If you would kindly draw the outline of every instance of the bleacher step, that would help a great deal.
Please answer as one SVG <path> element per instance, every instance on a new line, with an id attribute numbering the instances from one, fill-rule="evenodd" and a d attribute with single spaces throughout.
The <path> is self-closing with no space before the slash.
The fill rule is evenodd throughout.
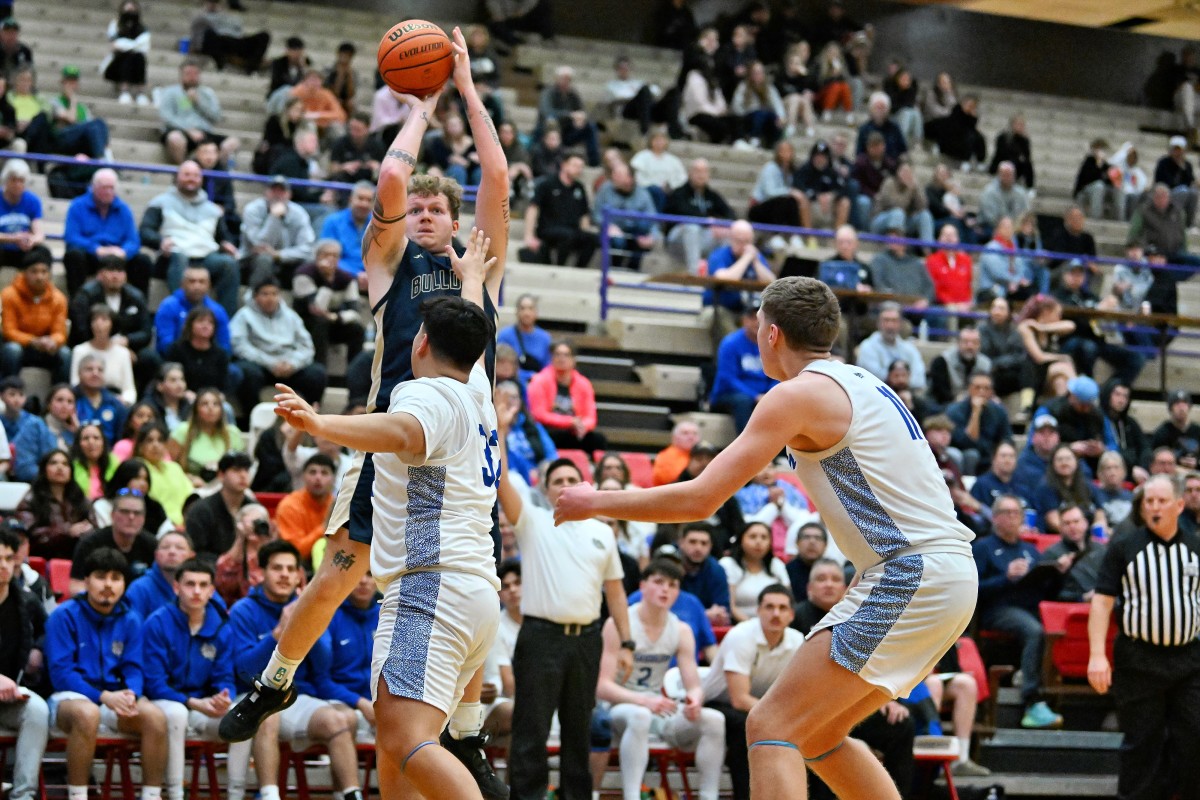
<path id="1" fill-rule="evenodd" d="M 627 358 L 589 355 L 576 355 L 576 368 L 590 380 L 631 381 L 636 378 L 633 359 Z"/>
<path id="2" fill-rule="evenodd" d="M 990 776 L 973 778 L 955 777 L 955 785 L 960 792 L 965 788 L 982 789 L 995 784 L 1002 785 L 1008 797 L 1032 797 L 1036 798 L 1059 797 L 1072 797 L 1084 800 L 1109 800 L 1116 796 L 1117 780 L 1116 775 L 1092 775 L 1021 773 L 994 773 Z"/>
<path id="3" fill-rule="evenodd" d="M 650 430 L 670 430 L 670 408 L 665 406 L 602 401 L 597 403 L 598 424 L 603 430 L 612 427 L 642 428 Z"/>
<path id="4" fill-rule="evenodd" d="M 1096 731 L 1051 731 L 1002 728 L 990 739 L 982 743 L 979 762 L 995 772 L 1058 774 L 1116 775 L 1119 766 L 1118 754 L 1122 738 L 1122 734 Z"/>

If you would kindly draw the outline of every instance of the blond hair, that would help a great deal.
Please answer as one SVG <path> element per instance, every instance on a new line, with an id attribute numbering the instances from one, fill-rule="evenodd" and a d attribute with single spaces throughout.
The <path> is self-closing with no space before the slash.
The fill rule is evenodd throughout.
<path id="1" fill-rule="evenodd" d="M 462 201 L 462 187 L 454 179 L 426 174 L 412 175 L 409 183 L 408 194 L 412 196 L 431 197 L 439 195 L 445 196 L 448 203 L 452 219 L 457 221 Z"/>

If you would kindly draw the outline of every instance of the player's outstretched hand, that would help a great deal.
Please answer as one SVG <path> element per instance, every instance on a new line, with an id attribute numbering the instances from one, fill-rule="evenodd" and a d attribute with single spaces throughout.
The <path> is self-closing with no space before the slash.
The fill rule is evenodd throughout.
<path id="1" fill-rule="evenodd" d="M 486 255 L 491 245 L 491 239 L 480 229 L 473 227 L 467 239 L 463 255 L 459 257 L 451 244 L 446 245 L 445 251 L 450 261 L 454 271 L 461 281 L 466 282 L 472 280 L 482 284 L 487 273 L 497 262 L 496 256 L 488 259 Z"/>
<path id="2" fill-rule="evenodd" d="M 396 100 L 410 107 L 410 113 L 424 113 L 427 121 L 432 119 L 438 102 L 444 90 L 444 87 L 423 99 L 411 94 L 398 92 L 394 90 L 388 89 Z"/>
<path id="3" fill-rule="evenodd" d="M 452 45 L 454 49 L 454 66 L 452 74 L 452 79 L 456 87 L 461 89 L 472 84 L 472 80 L 469 55 L 464 36 L 459 26 L 455 26 L 451 35 Z"/>
<path id="4" fill-rule="evenodd" d="M 499 430 L 506 433 L 511 429 L 520 410 L 520 402 L 518 398 L 512 397 L 507 393 L 497 389 L 493 395 L 493 401 L 496 411 Z"/>
<path id="5" fill-rule="evenodd" d="M 578 521 L 592 518 L 595 514 L 592 506 L 597 491 L 591 484 L 582 483 L 567 489 L 560 495 L 555 508 L 555 524 L 558 525 L 568 521 Z"/>
<path id="6" fill-rule="evenodd" d="M 277 383 L 275 387 L 278 393 L 274 397 L 277 404 L 275 413 L 280 416 L 294 428 L 311 434 L 318 435 L 320 425 L 319 416 L 314 410 L 311 405 L 285 384 Z"/>

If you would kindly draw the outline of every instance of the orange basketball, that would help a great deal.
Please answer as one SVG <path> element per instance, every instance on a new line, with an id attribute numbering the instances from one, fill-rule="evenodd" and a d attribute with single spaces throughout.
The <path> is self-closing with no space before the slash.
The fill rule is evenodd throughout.
<path id="1" fill-rule="evenodd" d="M 378 68 L 385 83 L 394 91 L 425 97 L 439 90 L 452 73 L 454 52 L 450 39 L 440 27 L 427 21 L 413 19 L 396 24 L 382 38 L 377 52 Z"/>

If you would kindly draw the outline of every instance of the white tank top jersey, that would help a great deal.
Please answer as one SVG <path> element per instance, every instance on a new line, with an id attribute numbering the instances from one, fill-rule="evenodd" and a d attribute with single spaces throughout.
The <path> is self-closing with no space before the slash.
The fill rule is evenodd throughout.
<path id="1" fill-rule="evenodd" d="M 499 590 L 493 558 L 491 515 L 502 467 L 499 458 L 497 419 L 491 396 L 491 385 L 483 368 L 476 364 L 466 385 L 451 378 L 422 378 L 400 383 L 393 389 L 388 414 L 407 413 L 417 418 L 424 431 L 426 450 L 424 454 L 375 453 L 374 458 L 376 473 L 372 491 L 374 537 L 371 549 L 371 571 L 381 587 L 405 573 L 424 570 L 455 571 L 480 575 Z"/>
<path id="2" fill-rule="evenodd" d="M 679 648 L 681 621 L 672 613 L 668 612 L 668 618 L 657 641 L 650 641 L 638 614 L 641 602 L 629 607 L 629 615 L 631 638 L 636 644 L 633 667 L 623 686 L 628 690 L 645 694 L 657 694 L 661 692 L 664 677 Z"/>
<path id="3" fill-rule="evenodd" d="M 900 555 L 924 553 L 954 553 L 971 557 L 972 532 L 958 521 L 943 474 L 917 420 L 890 388 L 865 369 L 832 361 L 816 361 L 803 370 L 827 376 L 841 385 L 852 405 L 852 419 L 845 437 L 832 447 L 820 452 L 803 452 L 787 448 L 789 462 L 815 502 L 833 539 L 859 572 Z"/>

